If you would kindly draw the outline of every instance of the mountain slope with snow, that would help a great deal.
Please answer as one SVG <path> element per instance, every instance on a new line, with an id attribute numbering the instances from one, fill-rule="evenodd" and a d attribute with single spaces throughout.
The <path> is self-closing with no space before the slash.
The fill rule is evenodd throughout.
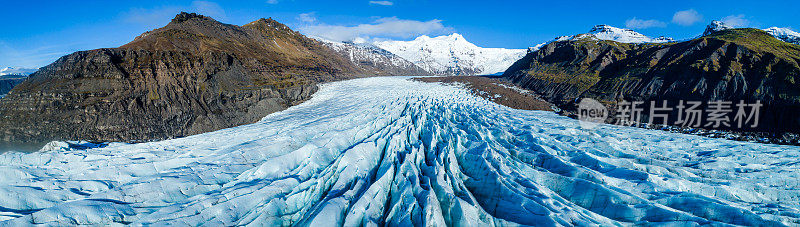
<path id="1" fill-rule="evenodd" d="M 391 75 L 404 75 L 408 76 L 419 75 L 428 75 L 427 71 L 417 66 L 411 62 L 386 50 L 377 47 L 371 44 L 365 43 L 337 42 L 317 38 L 325 45 L 337 52 L 346 57 L 362 70 L 378 72 Z"/>
<path id="2" fill-rule="evenodd" d="M 422 36 L 410 41 L 384 41 L 376 42 L 375 45 L 381 48 L 400 56 L 433 74 L 442 75 L 484 75 L 500 73 L 506 70 L 511 64 L 520 59 L 526 54 L 527 50 L 523 49 L 483 48 L 477 46 L 469 42 L 459 34 L 455 33 L 447 36 L 432 37 Z"/>
<path id="3" fill-rule="evenodd" d="M 713 20 L 710 24 L 706 26 L 706 28 L 703 33 L 702 36 L 706 36 L 711 34 L 715 32 L 731 29 L 735 28 L 733 27 L 728 25 L 721 21 Z"/>
<path id="4" fill-rule="evenodd" d="M 630 225 L 709 226 L 740 225 L 776 226 L 800 224 L 800 151 L 799 147 L 758 144 L 608 125 L 589 130 L 580 128 L 578 121 L 549 112 L 513 110 L 472 95 L 463 88 L 417 82 L 391 76 L 343 81 L 323 85 L 310 101 L 263 118 L 257 123 L 178 139 L 136 144 L 113 144 L 100 148 L 53 143 L 44 151 L 33 153 L 7 153 L 0 155 L 0 217 L 8 220 L 0 225 L 23 226 L 33 224 L 56 225 L 101 225 L 120 224 L 147 225 L 362 226 L 404 226 L 417 225 L 452 226 L 532 225 L 541 226 L 623 226 Z"/>
<path id="5" fill-rule="evenodd" d="M 572 36 L 563 36 L 556 38 L 556 41 L 576 40 L 583 39 L 607 40 L 625 43 L 662 43 L 675 41 L 671 38 L 665 37 L 652 38 L 629 29 L 618 28 L 607 25 L 595 25 L 589 32 Z"/>
<path id="6" fill-rule="evenodd" d="M 800 45 L 800 33 L 794 31 L 788 28 L 769 27 L 771 28 L 763 29 L 765 31 L 776 38 L 786 42 Z"/>
<path id="7" fill-rule="evenodd" d="M 800 33 L 794 31 L 788 28 L 770 27 L 765 29 L 761 29 L 776 38 L 784 42 L 796 44 L 800 45 Z M 707 26 L 705 32 L 704 30 L 703 36 L 711 35 L 712 33 L 716 32 L 730 29 L 734 29 L 735 27 L 728 25 L 721 21 L 717 21 L 715 20 Z"/>

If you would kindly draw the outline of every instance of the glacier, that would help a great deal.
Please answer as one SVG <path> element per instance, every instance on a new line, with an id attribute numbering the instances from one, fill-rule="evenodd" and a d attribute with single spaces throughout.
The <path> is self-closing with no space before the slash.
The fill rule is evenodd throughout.
<path id="1" fill-rule="evenodd" d="M 402 77 L 375 77 L 324 84 L 310 101 L 270 115 L 256 123 L 178 139 L 136 144 L 112 143 L 101 146 L 70 146 L 63 142 L 53 142 L 42 151 L 32 153 L 10 152 L 0 154 L 0 226 L 14 226 L 35 224 L 52 225 L 269 225 L 354 226 L 361 225 L 574 226 L 623 226 L 635 224 L 724 226 L 729 225 L 773 226 L 800 225 L 800 151 L 799 147 L 751 143 L 603 124 L 591 130 L 582 129 L 577 121 L 551 112 L 514 110 L 473 95 L 462 87 L 413 81 Z"/>

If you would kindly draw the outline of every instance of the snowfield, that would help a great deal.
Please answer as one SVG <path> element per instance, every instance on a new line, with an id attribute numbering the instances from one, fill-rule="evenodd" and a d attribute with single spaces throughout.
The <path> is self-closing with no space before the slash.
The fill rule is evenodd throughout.
<path id="1" fill-rule="evenodd" d="M 757 225 L 766 226 L 800 225 L 800 151 L 799 147 L 747 143 L 634 128 L 602 126 L 593 130 L 581 130 L 577 121 L 548 112 L 513 110 L 473 96 L 463 88 L 409 81 L 405 78 L 368 78 L 326 84 L 308 102 L 268 116 L 257 123 L 173 140 L 136 144 L 115 143 L 103 148 L 69 149 L 53 142 L 47 151 L 32 153 L 7 153 L 0 155 L 0 210 L 1 226 L 38 224 L 57 225 L 89 224 L 182 225 L 310 225 L 314 226 L 353 225 L 535 225 L 539 226 L 661 224 L 690 225 Z"/>
<path id="2" fill-rule="evenodd" d="M 522 58 L 526 55 L 528 50 L 524 49 L 486 48 L 479 47 L 469 42 L 460 34 L 454 33 L 448 36 L 430 37 L 424 35 L 410 41 L 386 41 L 376 42 L 375 45 L 407 60 L 412 62 L 416 65 L 429 72 L 436 75 L 452 75 L 459 76 L 482 75 L 501 74 L 514 63 Z"/>

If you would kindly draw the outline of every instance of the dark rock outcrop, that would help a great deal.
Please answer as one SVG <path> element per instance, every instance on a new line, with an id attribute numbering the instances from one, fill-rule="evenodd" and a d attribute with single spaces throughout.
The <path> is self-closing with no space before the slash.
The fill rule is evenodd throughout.
<path id="1" fill-rule="evenodd" d="M 758 100 L 765 104 L 760 116 L 761 124 L 754 131 L 788 132 L 800 132 L 800 66 L 800 46 L 783 42 L 758 29 L 722 29 L 702 37 L 685 42 L 661 44 L 629 44 L 610 41 L 580 40 L 553 42 L 546 45 L 538 51 L 530 53 L 507 70 L 503 76 L 519 85 L 539 93 L 549 101 L 566 110 L 574 110 L 580 98 L 593 98 L 605 103 L 613 110 L 618 100 L 651 101 L 669 100 L 674 105 L 680 100 L 692 100 L 703 101 L 726 100 L 737 102 L 741 100 L 752 103 Z"/>
<path id="2" fill-rule="evenodd" d="M 11 90 L 17 85 L 26 79 L 26 76 L 8 75 L 4 76 L 0 76 L 0 96 L 4 96 L 6 94 Z"/>
<path id="3" fill-rule="evenodd" d="M 0 101 L 0 141 L 8 143 L 42 143 L 54 140 L 129 141 L 146 141 L 186 136 L 254 122 L 269 114 L 299 103 L 309 98 L 317 89 L 316 83 L 380 74 L 380 69 L 372 68 L 367 72 L 318 41 L 306 37 L 271 19 L 261 19 L 243 26 L 224 24 L 202 15 L 181 13 L 166 26 L 143 34 L 130 43 L 120 47 L 77 52 L 63 57 L 33 74 Z"/>

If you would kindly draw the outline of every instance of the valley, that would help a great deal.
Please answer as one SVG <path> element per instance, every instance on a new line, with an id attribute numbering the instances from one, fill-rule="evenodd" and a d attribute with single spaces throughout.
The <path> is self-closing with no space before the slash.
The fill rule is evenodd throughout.
<path id="1" fill-rule="evenodd" d="M 48 54 L 32 54 L 77 44 L 12 49 L 20 40 L 5 41 L 20 32 L 0 36 L 0 60 L 16 63 L 0 70 L 0 226 L 122 226 L 601 226 L 800 226 L 800 51 L 800 34 L 787 27 L 753 28 L 744 15 L 729 15 L 702 28 L 703 17 L 694 9 L 677 11 L 672 22 L 631 17 L 622 28 L 603 23 L 578 30 L 564 29 L 548 7 L 516 14 L 504 9 L 500 18 L 465 17 L 456 8 L 472 4 L 462 2 L 437 13 L 470 22 L 455 29 L 445 20 L 343 15 L 339 12 L 396 12 L 410 2 L 371 1 L 358 5 L 345 2 L 311 4 L 288 1 L 271 1 L 255 3 L 225 2 L 240 7 L 227 13 L 215 2 L 193 1 L 189 6 L 148 9 L 131 8 L 103 25 L 136 33 L 113 47 L 75 49 L 39 68 L 34 59 Z M 669 28 L 693 34 L 676 38 L 649 35 Z M 265 7 L 276 16 L 254 19 L 252 14 Z M 546 30 L 581 32 L 542 37 Z M 549 15 L 544 26 L 530 26 L 541 15 Z M 124 28 L 149 21 L 145 30 Z M 507 27 L 489 21 L 509 17 Z M 595 10 L 605 17 L 618 9 Z M 80 17 L 60 17 L 66 23 Z M 15 30 L 39 30 L 34 25 Z M 414 7 L 422 15 L 428 7 Z M 336 14 L 324 13 L 329 6 Z"/>

